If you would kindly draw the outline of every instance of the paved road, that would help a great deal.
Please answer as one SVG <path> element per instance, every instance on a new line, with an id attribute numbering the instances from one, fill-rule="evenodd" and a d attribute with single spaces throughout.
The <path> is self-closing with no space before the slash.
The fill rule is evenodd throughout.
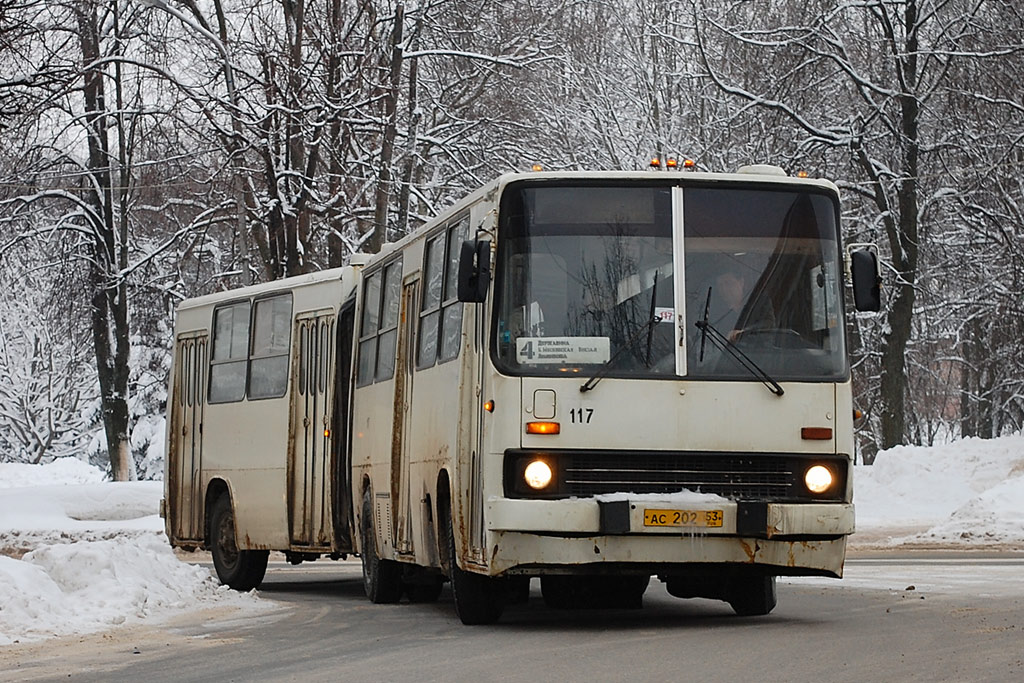
<path id="1" fill-rule="evenodd" d="M 130 628 L 105 634 L 20 646 L 0 659 L 0 680 L 149 681 L 351 681 L 622 681 L 1024 681 L 1024 556 L 886 554 L 849 560 L 845 581 L 801 580 L 779 585 L 779 605 L 769 617 L 739 619 L 724 602 L 673 599 L 653 580 L 641 610 L 556 611 L 544 608 L 536 580 L 529 604 L 509 608 L 499 625 L 467 628 L 456 619 L 447 588 L 437 604 L 377 606 L 364 600 L 357 563 L 315 563 L 294 568 L 273 564 L 260 594 L 285 606 L 257 617 L 209 611 L 161 628 Z"/>

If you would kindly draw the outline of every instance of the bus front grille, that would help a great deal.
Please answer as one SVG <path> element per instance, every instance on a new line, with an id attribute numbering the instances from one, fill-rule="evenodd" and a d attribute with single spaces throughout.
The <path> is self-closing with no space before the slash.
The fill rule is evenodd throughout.
<path id="1" fill-rule="evenodd" d="M 788 498 L 793 482 L 793 468 L 785 459 L 736 457 L 727 455 L 650 454 L 639 457 L 599 457 L 584 455 L 573 457 L 561 468 L 562 482 L 568 494 L 582 497 L 617 492 L 640 493 L 674 493 L 684 489 L 704 493 L 711 493 L 732 499 L 773 499 Z"/>
<path id="2" fill-rule="evenodd" d="M 609 493 L 670 494 L 685 490 L 719 495 L 732 500 L 767 501 L 781 502 L 819 500 L 840 500 L 845 493 L 848 462 L 846 456 L 760 453 L 632 451 L 558 451 L 540 452 L 512 449 L 505 453 L 506 495 L 513 497 L 535 497 L 544 498 L 591 497 Z M 813 496 L 802 485 L 803 474 L 810 464 L 828 462 L 840 480 L 830 496 Z M 552 486 L 541 492 L 531 491 L 519 484 L 525 463 L 539 457 L 551 462 L 555 474 Z"/>

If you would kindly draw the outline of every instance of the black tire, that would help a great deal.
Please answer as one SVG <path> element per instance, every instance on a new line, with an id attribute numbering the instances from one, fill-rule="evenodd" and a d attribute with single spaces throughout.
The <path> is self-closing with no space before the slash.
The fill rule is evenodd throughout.
<path id="1" fill-rule="evenodd" d="M 442 591 L 443 585 L 443 579 L 440 577 L 425 582 L 409 583 L 405 584 L 405 592 L 408 598 L 411 603 L 431 603 L 437 601 Z"/>
<path id="2" fill-rule="evenodd" d="M 369 488 L 364 494 L 360 528 L 362 573 L 365 594 L 374 604 L 384 604 L 397 603 L 401 598 L 403 587 L 401 579 L 402 567 L 398 562 L 382 559 L 378 555 L 376 547 L 376 535 L 373 527 L 374 523 L 371 497 Z"/>
<path id="3" fill-rule="evenodd" d="M 736 578 L 730 586 L 726 600 L 738 616 L 763 616 L 769 614 L 777 604 L 776 585 L 776 576 L 754 576 L 750 577 Z"/>
<path id="4" fill-rule="evenodd" d="M 513 605 L 526 604 L 529 600 L 531 578 L 528 576 L 512 576 L 504 579 L 506 586 L 506 604 Z"/>
<path id="5" fill-rule="evenodd" d="M 239 550 L 236 542 L 234 522 L 230 496 L 226 493 L 219 496 L 212 506 L 210 514 L 210 548 L 216 572 L 221 582 L 234 590 L 248 591 L 258 587 L 265 576 L 269 554 L 267 550 Z"/>
<path id="6" fill-rule="evenodd" d="M 541 590 L 543 601 L 548 608 L 557 609 L 573 609 L 576 605 L 575 592 L 573 582 L 574 577 L 559 575 L 546 575 L 541 577 Z"/>
<path id="7" fill-rule="evenodd" d="M 554 575 L 541 577 L 542 595 L 547 606 L 556 609 L 642 609 L 642 597 L 648 586 L 650 580 L 650 576 L 566 576 Z"/>
<path id="8" fill-rule="evenodd" d="M 504 610 L 506 588 L 502 580 L 462 570 L 458 567 L 454 534 L 450 513 L 446 520 L 448 569 L 451 581 L 456 612 L 464 625 L 481 625 L 495 623 L 501 616 Z"/>

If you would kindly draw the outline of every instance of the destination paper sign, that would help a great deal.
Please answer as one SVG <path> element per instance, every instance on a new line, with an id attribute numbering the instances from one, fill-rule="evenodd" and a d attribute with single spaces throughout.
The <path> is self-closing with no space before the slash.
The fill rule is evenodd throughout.
<path id="1" fill-rule="evenodd" d="M 610 340 L 606 337 L 521 337 L 516 340 L 516 349 L 517 361 L 522 364 L 598 364 L 606 362 L 610 356 Z"/>

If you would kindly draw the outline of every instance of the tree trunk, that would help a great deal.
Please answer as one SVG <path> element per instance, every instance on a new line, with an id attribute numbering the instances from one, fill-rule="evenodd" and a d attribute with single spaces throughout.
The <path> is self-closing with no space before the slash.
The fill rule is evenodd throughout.
<path id="1" fill-rule="evenodd" d="M 915 93 L 918 77 L 918 21 L 916 1 L 908 0 L 904 11 L 905 47 L 903 54 L 895 55 L 899 62 L 902 92 L 899 97 L 903 154 L 902 177 L 897 191 L 899 216 L 898 232 L 890 235 L 893 262 L 898 271 L 900 280 L 896 288 L 896 297 L 887 317 L 889 330 L 884 338 L 882 354 L 881 413 L 882 448 L 886 449 L 904 443 L 906 432 L 905 402 L 907 381 L 905 357 L 912 330 L 918 265 L 919 241 L 919 205 L 918 188 L 920 144 L 919 137 L 920 103 Z"/>
<path id="2" fill-rule="evenodd" d="M 403 56 L 403 33 L 404 11 L 403 4 L 396 5 L 393 33 L 388 90 L 384 98 L 384 132 L 381 147 L 381 152 L 376 191 L 373 233 L 365 243 L 365 252 L 377 253 L 387 240 L 387 214 L 392 192 L 391 166 L 394 153 L 394 142 L 396 135 L 396 126 L 397 104 Z"/>
<path id="3" fill-rule="evenodd" d="M 129 371 L 129 343 L 127 289 L 125 281 L 120 277 L 121 263 L 126 257 L 123 241 L 124 235 L 118 233 L 114 214 L 111 175 L 111 156 L 108 139 L 109 125 L 105 103 L 103 72 L 95 64 L 100 55 L 96 5 L 90 2 L 76 5 L 75 9 L 83 60 L 83 92 L 88 143 L 90 178 L 84 181 L 85 191 L 93 210 L 88 219 L 93 236 L 90 263 L 90 281 L 92 288 L 92 326 L 101 396 L 101 410 L 112 476 L 116 482 L 137 479 L 129 443 L 129 414 L 127 402 Z"/>

